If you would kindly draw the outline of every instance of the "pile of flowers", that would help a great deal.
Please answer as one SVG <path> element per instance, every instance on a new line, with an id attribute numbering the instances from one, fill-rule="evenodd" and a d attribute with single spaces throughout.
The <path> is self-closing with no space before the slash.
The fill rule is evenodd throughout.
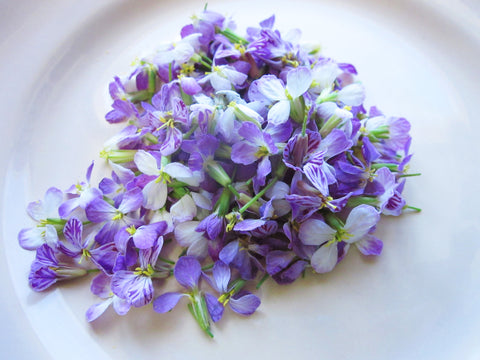
<path id="1" fill-rule="evenodd" d="M 383 243 L 373 234 L 381 215 L 399 215 L 406 209 L 419 210 L 406 204 L 402 192 L 408 172 L 410 137 L 410 124 L 405 118 L 386 116 L 377 107 L 364 108 L 365 88 L 357 79 L 355 67 L 321 55 L 317 48 L 299 45 L 299 30 L 283 34 L 274 29 L 274 16 L 247 30 L 245 37 L 238 36 L 232 21 L 215 12 L 205 10 L 181 30 L 181 39 L 138 61 L 132 73 L 126 78 L 115 77 L 108 87 L 114 104 L 105 119 L 110 123 L 124 123 L 126 127 L 106 143 L 100 155 L 111 165 L 111 174 L 95 185 L 90 181 L 93 164 L 87 170 L 86 179 L 63 191 L 53 187 L 46 192 L 44 199 L 28 205 L 27 211 L 36 224 L 20 231 L 18 238 L 22 248 L 37 252 L 28 277 L 33 290 L 42 291 L 61 281 L 92 274 L 91 292 L 103 300 L 87 309 L 87 321 L 96 320 L 111 304 L 118 315 L 124 315 L 133 307 L 151 306 L 156 313 L 170 312 L 180 301 L 185 302 L 202 329 L 212 337 L 211 323 L 221 319 L 226 307 L 241 315 L 252 315 L 260 305 L 260 298 L 253 293 L 268 277 L 280 285 L 292 283 L 306 272 L 325 273 L 331 272 L 353 247 L 366 256 L 380 255 Z M 167 281 L 176 281 L 176 292 L 165 291 Z"/>

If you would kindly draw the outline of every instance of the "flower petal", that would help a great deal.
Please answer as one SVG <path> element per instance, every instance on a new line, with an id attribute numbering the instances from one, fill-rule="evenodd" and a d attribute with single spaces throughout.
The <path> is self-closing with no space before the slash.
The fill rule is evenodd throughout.
<path id="1" fill-rule="evenodd" d="M 353 243 L 359 240 L 365 236 L 369 231 L 372 227 L 376 225 L 380 218 L 380 214 L 378 212 L 374 207 L 367 205 L 359 205 L 352 210 L 349 215 L 346 221 L 344 229 L 352 236 L 344 241 L 348 243 Z"/>
<path id="2" fill-rule="evenodd" d="M 237 313 L 243 315 L 248 316 L 254 313 L 260 305 L 261 303 L 260 299 L 255 295 L 248 293 L 247 294 L 239 297 L 235 296 L 231 298 L 229 303 L 232 310 Z"/>
<path id="3" fill-rule="evenodd" d="M 154 175 L 158 176 L 160 172 L 158 166 L 157 161 L 154 156 L 147 152 L 143 150 L 138 150 L 134 157 L 134 161 L 137 167 L 143 174 L 150 175 Z"/>
<path id="4" fill-rule="evenodd" d="M 181 297 L 186 296 L 186 294 L 179 293 L 175 292 L 168 292 L 161 295 L 153 301 L 153 308 L 155 312 L 160 313 L 165 313 L 172 310 L 177 304 Z"/>
<path id="5" fill-rule="evenodd" d="M 179 284 L 188 289 L 192 289 L 197 287 L 198 282 L 201 275 L 201 266 L 199 262 L 195 257 L 189 256 L 184 256 L 179 258 L 174 269 L 174 275 L 177 280 Z"/>
<path id="6" fill-rule="evenodd" d="M 311 264 L 314 269 L 317 273 L 325 273 L 330 272 L 334 268 L 337 263 L 338 259 L 338 252 L 337 243 L 333 243 L 331 244 L 329 243 L 322 246 L 315 252 L 311 258 Z"/>
<path id="7" fill-rule="evenodd" d="M 292 97 L 294 99 L 299 97 L 305 93 L 308 89 L 312 83 L 312 74 L 310 70 L 306 67 L 298 67 L 288 72 L 287 77 L 287 84 L 286 88 L 288 92 Z"/>
<path id="8" fill-rule="evenodd" d="M 281 100 L 271 107 L 269 111 L 267 116 L 268 122 L 273 124 L 274 125 L 279 125 L 284 123 L 288 120 L 290 112 L 290 102 L 287 100 Z"/>
<path id="9" fill-rule="evenodd" d="M 320 245 L 328 241 L 332 240 L 336 232 L 337 231 L 333 229 L 322 220 L 314 219 L 309 219 L 302 223 L 299 230 L 299 237 L 302 242 L 306 245 Z"/>

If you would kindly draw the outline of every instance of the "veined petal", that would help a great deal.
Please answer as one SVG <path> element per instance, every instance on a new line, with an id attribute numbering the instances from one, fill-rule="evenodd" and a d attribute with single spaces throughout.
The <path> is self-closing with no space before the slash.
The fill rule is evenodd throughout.
<path id="1" fill-rule="evenodd" d="M 312 163 L 307 163 L 303 169 L 306 176 L 315 187 L 319 191 L 325 196 L 329 194 L 328 185 L 328 181 L 327 177 L 322 168 L 322 167 Z"/>
<path id="2" fill-rule="evenodd" d="M 142 275 L 136 275 L 130 271 L 121 270 L 114 273 L 112 280 L 112 291 L 118 296 L 123 298 L 135 307 L 141 307 L 151 302 L 153 298 L 153 285 L 150 277 Z"/>
<path id="3" fill-rule="evenodd" d="M 134 161 L 138 169 L 144 174 L 149 175 L 153 175 L 158 176 L 160 173 L 158 166 L 157 161 L 151 154 L 143 150 L 138 150 L 134 157 Z"/>
<path id="4" fill-rule="evenodd" d="M 289 71 L 287 75 L 287 84 L 286 89 L 293 99 L 297 98 L 304 94 L 309 88 L 312 83 L 312 74 L 310 70 L 306 67 L 298 67 Z"/>
<path id="5" fill-rule="evenodd" d="M 64 235 L 67 240 L 78 249 L 82 248 L 83 246 L 82 240 L 83 226 L 82 222 L 76 218 L 72 218 L 67 221 L 63 230 Z"/>
<path id="6" fill-rule="evenodd" d="M 360 252 L 364 255 L 380 255 L 382 251 L 383 247 L 383 242 L 379 239 L 372 235 L 368 234 L 365 236 L 360 240 L 354 243 Z"/>
<path id="7" fill-rule="evenodd" d="M 338 260 L 338 249 L 336 243 L 329 243 L 322 246 L 315 252 L 311 258 L 311 264 L 314 269 L 317 273 L 326 273 L 331 271 L 335 266 Z"/>
<path id="8" fill-rule="evenodd" d="M 324 243 L 333 239 L 335 234 L 336 234 L 336 230 L 332 228 L 323 221 L 318 219 L 309 219 L 302 223 L 299 230 L 299 237 L 302 242 L 306 245 L 320 245 Z"/>
<path id="9" fill-rule="evenodd" d="M 365 236 L 372 227 L 376 225 L 380 218 L 380 214 L 374 207 L 367 205 L 362 204 L 354 208 L 350 213 L 346 221 L 344 229 L 352 236 L 344 241 L 348 243 L 353 243 L 359 240 Z"/>
<path id="10" fill-rule="evenodd" d="M 90 306 L 86 313 L 86 318 L 88 322 L 91 322 L 95 320 L 105 312 L 107 308 L 112 304 L 113 298 L 109 298 L 99 303 Z"/>
<path id="11" fill-rule="evenodd" d="M 219 293 L 226 293 L 228 290 L 228 286 L 231 276 L 230 267 L 222 261 L 220 260 L 214 263 L 212 271 L 214 280 L 215 281 L 216 289 Z"/>

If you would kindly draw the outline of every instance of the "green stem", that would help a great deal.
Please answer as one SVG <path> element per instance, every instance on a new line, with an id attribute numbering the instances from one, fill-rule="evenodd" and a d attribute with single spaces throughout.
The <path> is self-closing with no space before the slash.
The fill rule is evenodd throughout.
<path id="1" fill-rule="evenodd" d="M 266 273 L 259 282 L 256 286 L 257 291 L 258 290 L 266 280 L 270 277 L 268 273 Z"/>
<path id="2" fill-rule="evenodd" d="M 413 207 L 414 206 L 405 205 L 403 209 L 408 209 L 412 210 L 416 212 L 421 212 L 422 210 L 421 208 Z"/>
<path id="3" fill-rule="evenodd" d="M 413 173 L 411 174 L 404 174 L 398 176 L 400 177 L 408 177 L 421 176 L 421 173 Z"/>
<path id="4" fill-rule="evenodd" d="M 258 193 L 249 201 L 241 208 L 239 209 L 239 213 L 243 213 L 244 212 L 254 203 L 265 194 L 265 192 L 269 189 L 277 182 L 278 178 L 276 177 L 274 178 L 273 178 L 271 182 Z"/>

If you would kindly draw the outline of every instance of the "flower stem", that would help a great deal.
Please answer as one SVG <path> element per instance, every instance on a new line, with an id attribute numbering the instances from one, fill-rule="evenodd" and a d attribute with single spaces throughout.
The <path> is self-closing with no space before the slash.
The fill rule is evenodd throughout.
<path id="1" fill-rule="evenodd" d="M 271 182 L 254 196 L 251 200 L 246 203 L 243 207 L 239 209 L 239 213 L 243 213 L 244 212 L 254 203 L 265 194 L 265 192 L 273 186 L 278 180 L 278 178 L 276 177 L 274 178 L 273 178 Z"/>

